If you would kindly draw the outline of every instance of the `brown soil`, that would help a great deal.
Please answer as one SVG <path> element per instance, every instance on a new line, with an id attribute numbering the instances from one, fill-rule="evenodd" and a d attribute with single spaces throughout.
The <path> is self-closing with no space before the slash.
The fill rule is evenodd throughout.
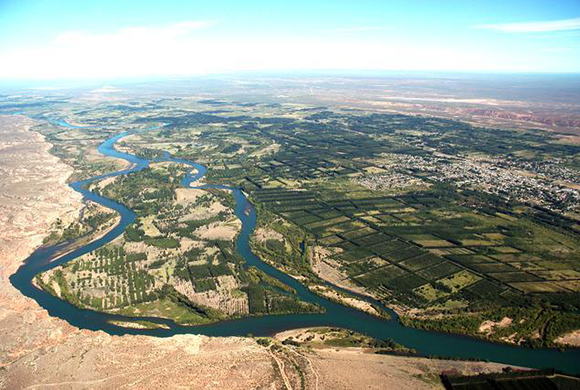
<path id="1" fill-rule="evenodd" d="M 571 346 L 580 347 L 580 330 L 576 330 L 576 331 L 571 332 L 559 337 L 555 340 L 556 342 L 557 343 Z"/>
<path id="2" fill-rule="evenodd" d="M 480 326 L 478 330 L 481 333 L 485 333 L 489 335 L 493 333 L 495 328 L 503 328 L 507 327 L 513 323 L 512 319 L 508 317 L 504 317 L 501 321 L 497 322 L 489 321 L 484 321 Z"/>

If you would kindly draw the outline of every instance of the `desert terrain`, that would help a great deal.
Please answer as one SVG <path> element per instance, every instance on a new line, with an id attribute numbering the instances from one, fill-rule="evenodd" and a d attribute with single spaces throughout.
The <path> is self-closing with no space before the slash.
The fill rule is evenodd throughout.
<path id="1" fill-rule="evenodd" d="M 255 83 L 256 88 L 261 87 L 264 92 L 273 90 L 288 102 L 296 104 L 306 103 L 341 108 L 346 112 L 367 111 L 457 119 L 480 126 L 514 129 L 528 129 L 533 128 L 556 132 L 566 141 L 580 142 L 580 109 L 576 81 L 563 76 L 553 78 L 549 87 L 539 77 L 516 75 L 489 76 L 445 75 L 438 77 L 428 77 L 418 74 L 401 74 L 381 75 L 377 74 L 360 77 L 317 77 L 311 78 L 291 77 L 265 78 Z"/>

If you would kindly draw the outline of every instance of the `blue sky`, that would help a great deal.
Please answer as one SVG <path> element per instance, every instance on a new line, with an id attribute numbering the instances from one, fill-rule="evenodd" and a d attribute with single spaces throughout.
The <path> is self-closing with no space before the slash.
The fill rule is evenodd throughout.
<path id="1" fill-rule="evenodd" d="M 477 72 L 580 72 L 580 0 L 520 1 L 425 0 L 291 1 L 171 1 L 124 0 L 108 1 L 76 0 L 0 0 L 0 79 L 101 78 L 135 76 L 167 76 L 242 71 L 345 70 L 462 71 Z"/>

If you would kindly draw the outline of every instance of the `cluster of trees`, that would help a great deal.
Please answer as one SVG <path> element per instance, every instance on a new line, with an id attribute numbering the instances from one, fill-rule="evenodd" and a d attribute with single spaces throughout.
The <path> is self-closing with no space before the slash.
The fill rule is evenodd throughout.
<path id="1" fill-rule="evenodd" d="M 543 347 L 554 346 L 554 340 L 565 333 L 580 328 L 580 313 L 559 311 L 554 310 L 550 307 L 536 305 L 529 307 L 499 307 L 495 306 L 479 311 L 474 311 L 467 313 L 449 314 L 445 317 L 433 318 L 415 318 L 404 316 L 400 318 L 403 325 L 424 329 L 455 333 L 465 334 L 477 337 L 488 337 L 494 340 L 498 341 L 515 333 L 517 339 L 523 338 L 525 344 L 532 347 Z M 501 321 L 505 316 L 512 320 L 510 325 L 502 328 L 496 327 L 489 336 L 478 331 L 480 326 L 484 321 Z"/>

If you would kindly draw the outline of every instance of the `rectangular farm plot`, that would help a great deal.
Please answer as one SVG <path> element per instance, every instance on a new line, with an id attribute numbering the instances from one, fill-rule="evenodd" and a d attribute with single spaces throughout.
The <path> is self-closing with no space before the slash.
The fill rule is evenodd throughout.
<path id="1" fill-rule="evenodd" d="M 380 198 L 378 199 L 372 199 L 372 203 L 371 204 L 376 207 L 375 208 L 380 210 L 395 209 L 402 207 L 401 203 L 393 199 L 387 198 Z M 362 203 L 364 201 L 362 200 L 356 200 L 355 202 L 357 205 Z"/>
<path id="2" fill-rule="evenodd" d="M 389 264 L 388 262 L 378 257 L 374 257 L 366 259 L 359 261 L 350 263 L 342 267 L 351 277 L 367 273 L 378 268 L 385 266 Z"/>
<path id="3" fill-rule="evenodd" d="M 489 257 L 482 255 L 448 255 L 446 257 L 462 265 L 467 266 L 480 263 L 496 263 L 496 261 Z"/>
<path id="4" fill-rule="evenodd" d="M 399 263 L 399 265 L 411 271 L 417 271 L 443 262 L 445 260 L 442 258 L 428 253 L 423 255 L 422 255 L 405 260 Z"/>
<path id="5" fill-rule="evenodd" d="M 580 279 L 580 272 L 573 270 L 569 269 L 567 270 L 553 270 L 537 271 L 533 271 L 534 274 L 548 280 L 561 280 L 576 279 Z"/>
<path id="6" fill-rule="evenodd" d="M 389 213 L 395 214 L 399 217 L 405 215 L 405 214 L 409 215 L 412 213 L 418 212 L 416 211 L 418 210 L 412 207 L 404 206 L 402 207 L 390 210 L 389 209 Z"/>
<path id="7" fill-rule="evenodd" d="M 509 283 L 509 285 L 525 293 L 549 293 L 566 292 L 570 292 L 567 289 L 553 282 L 516 282 L 514 283 Z"/>
<path id="8" fill-rule="evenodd" d="M 390 253 L 384 256 L 390 261 L 397 262 L 417 256 L 424 254 L 426 252 L 417 247 L 413 246 L 409 246 L 404 248 Z"/>
<path id="9" fill-rule="evenodd" d="M 304 224 L 305 227 L 311 230 L 316 230 L 316 229 L 325 227 L 341 223 L 349 220 L 351 219 L 345 216 L 339 216 L 339 217 L 328 219 L 321 220 L 318 216 L 314 222 L 312 222 Z"/>
<path id="10" fill-rule="evenodd" d="M 439 279 L 462 270 L 462 268 L 446 260 L 445 262 L 426 268 L 417 272 L 416 273 L 420 276 L 430 281 Z"/>
<path id="11" fill-rule="evenodd" d="M 473 284 L 482 278 L 473 274 L 466 270 L 461 271 L 447 277 L 438 280 L 438 282 L 450 288 L 453 293 L 457 292 L 466 287 Z"/>
<path id="12" fill-rule="evenodd" d="M 563 287 L 571 291 L 578 292 L 580 292 L 580 280 L 571 280 L 569 281 L 555 282 L 556 285 Z"/>
<path id="13" fill-rule="evenodd" d="M 404 274 L 406 275 L 385 281 L 382 285 L 390 290 L 399 291 L 406 291 L 411 290 L 425 284 L 426 280 L 416 275 L 411 273 Z"/>
<path id="14" fill-rule="evenodd" d="M 440 248 L 452 247 L 456 246 L 452 243 L 448 241 L 440 239 L 436 240 L 413 240 L 414 243 L 420 246 L 428 248 Z"/>
<path id="15" fill-rule="evenodd" d="M 306 201 L 297 199 L 289 201 L 281 202 L 268 203 L 267 206 L 269 207 L 276 208 L 279 212 L 283 213 L 296 212 L 308 212 L 309 215 L 315 215 L 310 210 L 316 210 L 323 206 L 317 202 L 308 200 Z"/>
<path id="16" fill-rule="evenodd" d="M 335 259 L 341 262 L 346 262 L 348 263 L 357 261 L 373 256 L 372 252 L 369 251 L 363 248 L 358 247 L 353 249 L 347 250 L 341 253 L 334 256 Z"/>
<path id="17" fill-rule="evenodd" d="M 488 246 L 492 246 L 496 244 L 492 242 L 482 239 L 462 239 L 460 241 L 463 246 L 468 247 Z"/>
<path id="18" fill-rule="evenodd" d="M 450 294 L 436 288 L 432 285 L 428 283 L 419 287 L 414 289 L 413 292 L 419 296 L 430 302 L 434 301 L 441 298 L 448 296 Z"/>
<path id="19" fill-rule="evenodd" d="M 505 291 L 506 291 L 507 287 L 506 286 L 494 283 L 486 279 L 483 279 L 478 282 L 468 287 L 465 289 L 483 298 L 495 298 Z"/>
<path id="20" fill-rule="evenodd" d="M 411 241 L 422 240 L 436 240 L 440 239 L 440 238 L 430 234 L 401 234 L 401 238 L 402 237 L 407 240 Z"/>
<path id="21" fill-rule="evenodd" d="M 338 234 L 342 234 L 350 231 L 358 229 L 365 226 L 363 222 L 357 221 L 350 221 L 348 222 L 340 223 L 335 225 L 318 227 L 319 228 L 309 229 L 312 233 L 320 237 L 324 237 L 328 235 Z"/>
<path id="22" fill-rule="evenodd" d="M 361 248 L 357 249 L 343 252 L 341 254 L 334 256 L 335 259 L 343 263 L 350 263 L 362 260 L 372 256 L 373 254 L 370 252 Z"/>
<path id="23" fill-rule="evenodd" d="M 332 210 L 328 210 L 321 212 L 317 212 L 316 214 L 321 218 L 327 220 L 334 218 L 336 218 L 341 216 L 343 215 L 339 212 L 331 209 Z"/>
<path id="24" fill-rule="evenodd" d="M 578 261 L 570 260 L 562 260 L 558 261 L 554 260 L 543 260 L 541 261 L 536 261 L 537 264 L 540 265 L 547 270 L 561 270 L 574 269 L 578 269 Z"/>
<path id="25" fill-rule="evenodd" d="M 362 203 L 353 200 L 353 203 L 356 208 L 356 209 L 360 210 L 369 211 L 376 210 L 377 208 L 378 207 L 371 203 Z"/>
<path id="26" fill-rule="evenodd" d="M 361 247 L 349 241 L 344 240 L 334 246 L 341 248 L 345 251 L 356 250 L 360 248 Z"/>
<path id="27" fill-rule="evenodd" d="M 439 256 L 458 255 L 471 255 L 476 253 L 474 251 L 467 248 L 453 247 L 449 247 L 451 248 L 429 248 L 428 250 L 432 253 Z"/>
<path id="28" fill-rule="evenodd" d="M 541 261 L 541 259 L 535 256 L 528 254 L 524 253 L 521 253 L 517 254 L 496 254 L 489 256 L 500 261 L 509 263 L 512 262 L 522 262 Z"/>
<path id="29" fill-rule="evenodd" d="M 300 226 L 304 226 L 311 223 L 315 222 L 320 221 L 320 218 L 314 215 L 310 214 L 302 216 L 290 220 L 294 223 Z"/>
<path id="30" fill-rule="evenodd" d="M 358 210 L 355 205 L 350 204 L 352 205 L 337 206 L 337 210 L 338 209 L 342 212 L 348 214 L 348 213 L 352 213 Z M 351 192 L 350 196 L 354 195 Z"/>
<path id="31" fill-rule="evenodd" d="M 361 216 L 362 219 L 368 222 L 376 225 L 380 225 L 382 222 L 381 220 L 375 217 L 367 215 L 363 215 L 365 216 Z"/>
<path id="32" fill-rule="evenodd" d="M 350 240 L 357 239 L 361 240 L 360 239 L 366 236 L 369 236 L 375 233 L 377 233 L 377 231 L 369 227 L 363 227 L 363 228 L 351 231 L 344 234 L 342 235 L 346 238 Z"/>
<path id="33" fill-rule="evenodd" d="M 520 250 L 510 246 L 499 246 L 497 247 L 493 247 L 489 248 L 489 251 L 493 253 L 502 254 L 513 254 L 522 252 Z"/>
<path id="34" fill-rule="evenodd" d="M 381 255 L 385 255 L 389 253 L 409 246 L 408 244 L 403 242 L 399 240 L 393 240 L 374 245 L 369 247 L 369 249 Z"/>
<path id="35" fill-rule="evenodd" d="M 404 235 L 403 237 L 408 240 L 420 246 L 429 248 L 434 247 L 452 247 L 456 246 L 453 243 L 430 234 L 419 234 L 417 235 Z"/>
<path id="36" fill-rule="evenodd" d="M 335 245 L 343 241 L 343 239 L 335 235 L 331 235 L 320 239 L 320 240 L 317 241 L 323 245 L 327 245 L 330 246 Z"/>
<path id="37" fill-rule="evenodd" d="M 399 214 L 396 214 L 397 218 L 406 223 L 413 225 L 415 225 L 422 222 L 423 220 L 417 216 L 410 214 L 403 213 Z"/>
<path id="38" fill-rule="evenodd" d="M 369 246 L 393 240 L 393 237 L 382 233 L 378 233 L 376 234 L 368 235 L 354 240 L 356 243 L 362 246 Z"/>
<path id="39" fill-rule="evenodd" d="M 517 269 L 506 264 L 498 262 L 492 263 L 481 263 L 471 264 L 465 265 L 468 267 L 478 272 L 485 273 L 513 272 L 517 272 Z"/>
<path id="40" fill-rule="evenodd" d="M 519 282 L 531 282 L 542 281 L 542 279 L 534 275 L 528 273 L 522 272 L 505 272 L 501 273 L 489 273 L 488 276 L 500 281 L 504 283 Z"/>
<path id="41" fill-rule="evenodd" d="M 286 203 L 268 204 L 268 207 L 275 211 L 280 213 L 285 212 L 303 210 L 314 210 L 319 209 L 323 207 L 320 203 L 314 202 L 288 202 Z"/>
<path id="42" fill-rule="evenodd" d="M 281 213 L 282 216 L 287 219 L 292 220 L 296 219 L 297 218 L 308 216 L 312 215 L 311 214 L 305 211 L 301 210 L 296 210 L 298 211 L 292 211 Z"/>
<path id="43" fill-rule="evenodd" d="M 513 262 L 508 264 L 519 270 L 534 273 L 534 271 L 544 271 L 547 269 L 541 265 L 537 263 L 531 262 Z"/>
<path id="44" fill-rule="evenodd" d="M 394 265 L 389 265 L 380 269 L 352 278 L 356 281 L 365 286 L 373 288 L 377 288 L 382 285 L 388 280 L 395 278 L 399 278 L 410 273 L 401 268 Z"/>
<path id="45" fill-rule="evenodd" d="M 485 237 L 487 239 L 494 241 L 502 241 L 504 240 L 506 236 L 503 234 L 498 232 L 494 232 L 492 233 L 482 233 L 481 235 Z"/>
<path id="46" fill-rule="evenodd" d="M 395 225 L 403 223 L 402 222 L 402 221 L 396 217 L 389 214 L 384 214 L 380 215 L 376 215 L 375 218 L 379 219 L 381 222 L 383 226 Z"/>

